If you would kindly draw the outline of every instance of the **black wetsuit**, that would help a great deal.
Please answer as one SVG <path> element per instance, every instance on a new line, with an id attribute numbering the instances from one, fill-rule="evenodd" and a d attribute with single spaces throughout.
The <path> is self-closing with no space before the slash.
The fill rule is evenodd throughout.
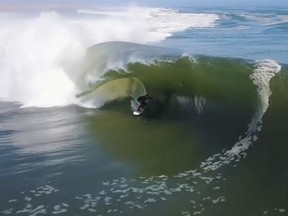
<path id="1" fill-rule="evenodd" d="M 146 107 L 149 100 L 152 99 L 150 96 L 146 95 L 145 96 L 141 96 L 137 98 L 137 100 L 140 104 L 140 105 L 137 110 L 138 111 L 140 112 L 142 108 L 143 109 Z"/>

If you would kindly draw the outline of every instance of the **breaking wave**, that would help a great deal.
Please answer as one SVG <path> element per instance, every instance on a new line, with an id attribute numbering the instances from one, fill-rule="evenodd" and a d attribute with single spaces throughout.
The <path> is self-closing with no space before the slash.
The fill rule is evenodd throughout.
<path id="1" fill-rule="evenodd" d="M 157 42 L 163 40 L 175 32 L 184 30 L 188 28 L 204 28 L 213 27 L 218 17 L 212 14 L 187 14 L 172 10 L 157 8 L 159 9 L 147 8 L 130 8 L 118 10 L 104 10 L 94 11 L 80 10 L 73 15 L 53 11 L 49 12 L 42 12 L 38 14 L 24 14 L 2 13 L 0 24 L 0 78 L 0 96 L 1 100 L 18 102 L 25 106 L 47 107 L 56 106 L 62 106 L 70 104 L 77 103 L 74 96 L 77 92 L 77 86 L 70 80 L 76 77 L 81 73 L 82 62 L 87 48 L 95 44 L 110 41 L 123 41 L 134 42 L 143 44 Z"/>

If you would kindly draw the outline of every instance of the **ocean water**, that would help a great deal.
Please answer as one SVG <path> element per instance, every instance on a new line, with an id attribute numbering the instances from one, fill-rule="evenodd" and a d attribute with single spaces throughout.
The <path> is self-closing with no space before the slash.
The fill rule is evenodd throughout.
<path id="1" fill-rule="evenodd" d="M 65 10 L 0 11 L 0 215 L 174 215 L 222 215 L 288 215 L 288 163 L 287 159 L 288 97 L 288 44 L 287 40 L 288 22 L 288 8 L 151 8 L 147 7 L 109 8 L 90 7 Z M 141 116 L 133 116 L 132 112 L 137 108 L 137 97 L 147 93 L 153 98 Z"/>

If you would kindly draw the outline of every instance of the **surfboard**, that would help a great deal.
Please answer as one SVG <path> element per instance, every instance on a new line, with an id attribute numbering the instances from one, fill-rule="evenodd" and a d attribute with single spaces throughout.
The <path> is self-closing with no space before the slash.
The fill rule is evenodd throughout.
<path id="1" fill-rule="evenodd" d="M 138 116 L 143 112 L 138 111 L 134 111 L 133 114 L 133 115 Z"/>
<path id="2" fill-rule="evenodd" d="M 140 110 L 141 111 L 135 110 L 137 111 L 133 111 L 133 115 L 137 116 L 141 115 L 144 111 L 146 109 L 147 105 Z"/>

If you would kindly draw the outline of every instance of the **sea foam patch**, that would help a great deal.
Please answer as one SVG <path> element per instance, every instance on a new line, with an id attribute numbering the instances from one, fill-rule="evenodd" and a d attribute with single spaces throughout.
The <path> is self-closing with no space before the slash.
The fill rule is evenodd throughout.
<path id="1" fill-rule="evenodd" d="M 148 31 L 156 38 L 154 39 L 163 40 L 172 35 L 173 33 L 193 28 L 211 28 L 216 27 L 217 23 L 221 18 L 218 14 L 210 13 L 190 13 L 172 9 L 164 8 L 135 7 L 131 7 L 129 8 L 115 8 L 87 9 L 81 9 L 77 11 L 79 13 L 88 14 L 96 16 L 100 16 L 111 17 L 130 20 L 132 19 L 140 21 L 143 21 L 139 23 L 146 25 Z"/>

